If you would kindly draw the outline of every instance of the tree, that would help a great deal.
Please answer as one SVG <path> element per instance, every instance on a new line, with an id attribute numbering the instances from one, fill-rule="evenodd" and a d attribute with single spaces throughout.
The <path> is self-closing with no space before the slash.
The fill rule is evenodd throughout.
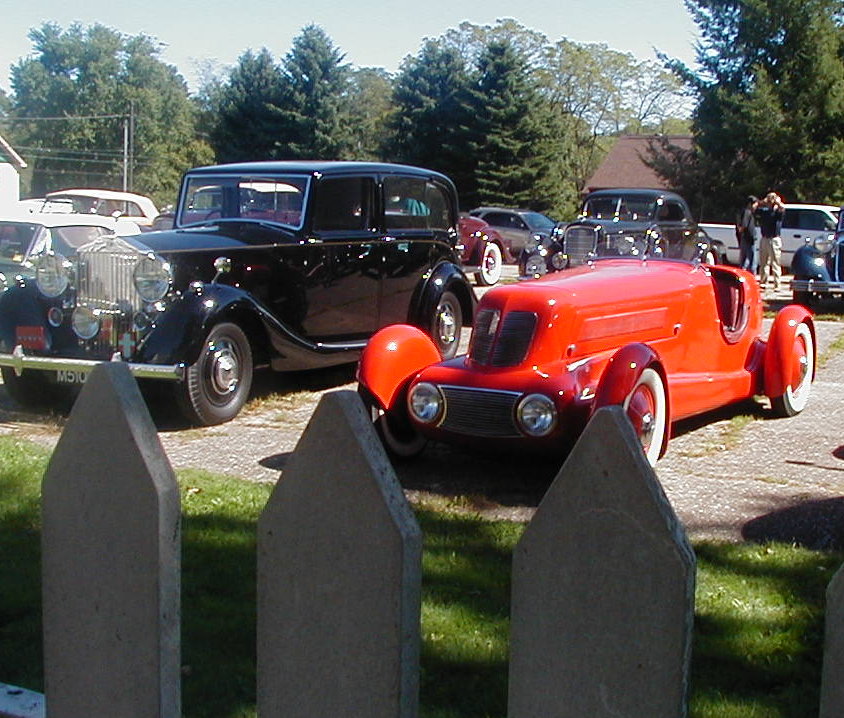
<path id="1" fill-rule="evenodd" d="M 389 125 L 391 134 L 384 151 L 391 160 L 428 167 L 450 176 L 457 186 L 462 205 L 467 207 L 472 204 L 475 193 L 474 167 L 476 159 L 467 147 L 473 110 L 469 103 L 469 76 L 465 62 L 458 52 L 434 40 L 427 40 L 416 57 L 408 57 L 403 63 L 394 85 L 393 101 L 394 109 Z"/>
<path id="2" fill-rule="evenodd" d="M 380 160 L 383 152 L 384 139 L 388 132 L 388 123 L 393 109 L 392 98 L 393 85 L 391 76 L 381 68 L 359 68 L 351 72 L 347 105 L 349 130 L 352 137 L 351 158 L 359 160 Z"/>
<path id="3" fill-rule="evenodd" d="M 332 42 L 323 29 L 315 25 L 308 25 L 294 40 L 293 45 L 283 64 L 283 96 L 282 115 L 286 133 L 279 141 L 281 156 L 293 158 L 315 158 L 327 160 L 346 159 L 351 156 L 353 144 L 347 103 L 351 70 L 348 65 L 342 64 L 345 56 Z"/>
<path id="4" fill-rule="evenodd" d="M 547 210 L 552 203 L 551 198 L 538 196 L 536 190 L 545 168 L 554 160 L 545 142 L 550 138 L 542 130 L 544 104 L 526 71 L 526 61 L 510 45 L 500 42 L 493 42 L 480 57 L 478 63 L 479 76 L 473 93 L 475 108 L 474 140 L 472 148 L 477 157 L 476 179 L 479 204 L 487 204 L 526 207 Z"/>
<path id="5" fill-rule="evenodd" d="M 709 207 L 731 207 L 740 198 L 751 192 L 758 194 L 775 188 L 789 200 L 840 201 L 844 166 L 844 40 L 840 0 L 687 0 L 686 4 L 700 31 L 701 39 L 697 55 L 699 70 L 694 71 L 676 60 L 667 63 L 697 96 L 693 120 L 697 151 L 689 171 L 700 177 L 710 197 L 698 196 L 698 204 L 708 200 Z"/>
<path id="6" fill-rule="evenodd" d="M 289 129 L 283 117 L 284 92 L 282 72 L 267 49 L 263 49 L 257 54 L 250 50 L 242 54 L 225 83 L 219 82 L 214 76 L 203 84 L 204 104 L 212 108 L 211 115 L 215 120 L 209 131 L 210 139 L 218 162 L 224 162 L 275 159 L 280 156 L 279 139 Z"/>
<path id="7" fill-rule="evenodd" d="M 65 32 L 51 22 L 29 32 L 36 53 L 12 66 L 12 116 L 16 119 L 15 136 L 33 169 L 32 191 L 37 194 L 68 185 L 121 187 L 125 177 L 129 188 L 152 195 L 159 203 L 173 202 L 182 172 L 190 166 L 210 160 L 209 148 L 195 137 L 195 108 L 189 99 L 183 78 L 157 57 L 161 52 L 155 41 L 146 36 L 127 37 L 98 23 L 87 28 L 75 23 Z M 127 145 L 133 156 L 124 176 L 124 149 Z"/>

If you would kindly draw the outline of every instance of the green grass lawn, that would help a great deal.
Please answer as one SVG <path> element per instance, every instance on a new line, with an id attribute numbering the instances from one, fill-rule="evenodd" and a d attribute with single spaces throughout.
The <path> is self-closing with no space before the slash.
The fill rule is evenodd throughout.
<path id="1" fill-rule="evenodd" d="M 779 545 L 697 544 L 698 572 L 690 715 L 694 718 L 807 718 L 818 714 L 825 588 L 843 555 Z M 255 523 L 271 487 L 191 471 L 179 473 L 183 506 L 183 711 L 189 718 L 253 718 L 255 714 L 254 626 L 255 622 Z M 504 717 L 506 712 L 509 581 L 510 556 L 524 526 L 506 522 L 492 522 L 431 506 L 416 509 L 425 537 L 423 568 L 421 715 L 425 718 Z M 31 445 L 0 436 L 0 681 L 42 690 L 39 575 L 39 488 L 48 453 Z"/>

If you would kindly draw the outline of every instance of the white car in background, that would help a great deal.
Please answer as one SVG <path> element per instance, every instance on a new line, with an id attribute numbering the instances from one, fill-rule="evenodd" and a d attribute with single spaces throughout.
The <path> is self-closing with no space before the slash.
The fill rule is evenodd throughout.
<path id="1" fill-rule="evenodd" d="M 66 258 L 74 255 L 78 247 L 104 236 L 130 236 L 140 234 L 140 227 L 134 221 L 93 215 L 21 212 L 0 214 L 0 291 L 5 290 L 16 277 L 34 277 L 33 258 L 51 252 Z"/>
<path id="2" fill-rule="evenodd" d="M 45 196 L 41 211 L 43 213 L 59 212 L 64 213 L 76 213 L 117 218 L 125 218 L 133 221 L 142 228 L 149 228 L 159 213 L 152 200 L 146 196 L 127 192 L 99 189 L 83 189 L 66 189 L 49 193 Z"/>
<path id="3" fill-rule="evenodd" d="M 824 237 L 835 231 L 840 208 L 834 205 L 786 203 L 781 235 L 782 239 L 782 252 L 781 263 L 784 269 L 790 268 L 794 252 L 806 243 L 811 243 L 818 237 Z M 740 255 L 734 225 L 718 224 L 699 224 L 711 237 L 722 241 L 726 248 L 727 261 L 732 264 L 738 264 Z"/>

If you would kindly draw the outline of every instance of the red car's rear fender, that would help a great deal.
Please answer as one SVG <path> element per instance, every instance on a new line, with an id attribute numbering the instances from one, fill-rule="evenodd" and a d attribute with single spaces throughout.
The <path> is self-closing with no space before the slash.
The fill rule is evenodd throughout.
<path id="1" fill-rule="evenodd" d="M 658 354 L 648 345 L 641 343 L 633 343 L 622 347 L 611 357 L 599 381 L 589 418 L 601 407 L 624 404 L 628 396 L 633 391 L 646 368 L 651 368 L 658 372 L 665 388 L 665 429 L 662 439 L 659 454 L 662 455 L 666 450 L 670 433 L 671 417 L 670 399 L 667 389 L 667 379 Z"/>
<path id="2" fill-rule="evenodd" d="M 817 344 L 814 324 L 811 311 L 799 305 L 787 305 L 776 316 L 767 341 L 764 363 L 764 394 L 770 398 L 782 396 L 789 385 L 793 384 L 793 377 L 799 375 L 802 356 L 799 350 L 801 345 L 795 341 L 798 325 L 807 324 L 812 336 L 813 366 L 813 381 L 816 363 L 814 354 Z"/>
<path id="3" fill-rule="evenodd" d="M 378 401 L 383 409 L 391 409 L 397 397 L 408 380 L 420 370 L 441 360 L 441 356 L 436 346 L 429 336 L 417 327 L 407 325 L 398 324 L 385 327 L 372 336 L 363 352 L 357 369 L 357 379 L 373 398 Z"/>

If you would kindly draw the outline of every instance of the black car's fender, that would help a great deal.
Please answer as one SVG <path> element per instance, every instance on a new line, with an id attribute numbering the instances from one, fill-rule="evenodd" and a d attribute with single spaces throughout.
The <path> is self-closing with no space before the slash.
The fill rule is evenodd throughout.
<path id="1" fill-rule="evenodd" d="M 832 281 L 825 261 L 819 262 L 815 260 L 824 256 L 814 246 L 807 244 L 798 249 L 794 254 L 791 263 L 791 270 L 795 279 L 810 279 L 825 282 Z"/>
<path id="2" fill-rule="evenodd" d="M 437 264 L 424 280 L 417 285 L 410 304 L 408 322 L 423 329 L 427 329 L 436 310 L 440 299 L 445 292 L 451 292 L 459 301 L 465 325 L 472 325 L 477 299 L 469 283 L 461 269 L 455 263 L 444 261 Z"/>

